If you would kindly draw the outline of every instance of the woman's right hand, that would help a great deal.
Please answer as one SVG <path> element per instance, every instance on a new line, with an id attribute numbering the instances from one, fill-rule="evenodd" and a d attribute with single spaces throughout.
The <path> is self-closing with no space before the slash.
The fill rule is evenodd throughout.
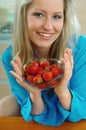
<path id="1" fill-rule="evenodd" d="M 32 86 L 27 84 L 24 79 L 23 76 L 23 72 L 25 67 L 23 66 L 22 65 L 21 60 L 19 56 L 15 56 L 15 57 L 11 62 L 11 63 L 13 67 L 15 69 L 9 72 L 15 77 L 17 82 L 24 88 L 28 91 L 30 92 L 32 100 L 34 98 L 32 97 L 36 97 L 36 95 L 40 95 L 41 94 L 41 90 L 36 87 L 32 87 Z M 34 96 L 33 96 L 33 95 L 34 95 Z"/>
<path id="2" fill-rule="evenodd" d="M 44 105 L 41 94 L 41 90 L 36 87 L 33 87 L 27 84 L 24 80 L 23 76 L 24 66 L 22 66 L 22 64 L 21 60 L 19 56 L 16 56 L 11 62 L 11 63 L 13 67 L 15 69 L 9 72 L 15 77 L 17 82 L 24 88 L 28 91 L 29 91 L 31 100 L 32 102 L 32 109 L 31 114 L 40 114 L 44 109 Z"/>

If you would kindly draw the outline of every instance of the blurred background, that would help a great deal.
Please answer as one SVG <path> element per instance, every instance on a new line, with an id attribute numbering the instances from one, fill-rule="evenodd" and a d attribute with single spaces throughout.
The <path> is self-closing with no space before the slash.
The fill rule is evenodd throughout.
<path id="1" fill-rule="evenodd" d="M 14 12 L 15 8 L 16 0 L 0 0 L 0 99 L 7 95 L 11 94 L 10 88 L 9 85 L 8 80 L 5 73 L 1 63 L 1 57 L 2 53 L 7 46 L 11 43 L 12 29 L 14 17 Z M 78 18 L 81 25 L 81 33 L 85 35 L 86 35 L 86 6 L 85 8 L 86 4 L 86 0 L 76 0 L 77 4 L 77 6 Z"/>

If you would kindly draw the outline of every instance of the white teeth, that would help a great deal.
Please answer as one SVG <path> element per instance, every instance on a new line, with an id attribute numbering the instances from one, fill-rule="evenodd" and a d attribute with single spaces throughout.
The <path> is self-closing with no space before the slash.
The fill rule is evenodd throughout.
<path id="1" fill-rule="evenodd" d="M 49 37 L 53 35 L 51 34 L 50 34 L 40 33 L 40 35 L 47 37 Z"/>

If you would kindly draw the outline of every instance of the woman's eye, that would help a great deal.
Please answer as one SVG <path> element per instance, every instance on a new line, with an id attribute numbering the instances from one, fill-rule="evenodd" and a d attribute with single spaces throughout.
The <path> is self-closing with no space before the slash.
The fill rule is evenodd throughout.
<path id="1" fill-rule="evenodd" d="M 52 17 L 55 19 L 61 19 L 62 17 L 63 16 L 55 15 Z"/>
<path id="2" fill-rule="evenodd" d="M 43 14 L 41 13 L 35 13 L 34 16 L 41 17 L 43 17 Z"/>

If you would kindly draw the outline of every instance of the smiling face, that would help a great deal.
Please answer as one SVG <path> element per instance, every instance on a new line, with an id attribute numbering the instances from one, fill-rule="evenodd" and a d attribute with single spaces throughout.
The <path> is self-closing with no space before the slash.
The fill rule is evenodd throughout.
<path id="1" fill-rule="evenodd" d="M 30 6 L 28 7 L 26 17 L 28 32 L 29 37 L 31 42 L 36 46 L 40 48 L 50 48 L 52 44 L 59 36 L 61 32 L 63 27 L 64 16 L 63 7 L 64 9 L 63 4 L 63 0 L 33 0 Z"/>

